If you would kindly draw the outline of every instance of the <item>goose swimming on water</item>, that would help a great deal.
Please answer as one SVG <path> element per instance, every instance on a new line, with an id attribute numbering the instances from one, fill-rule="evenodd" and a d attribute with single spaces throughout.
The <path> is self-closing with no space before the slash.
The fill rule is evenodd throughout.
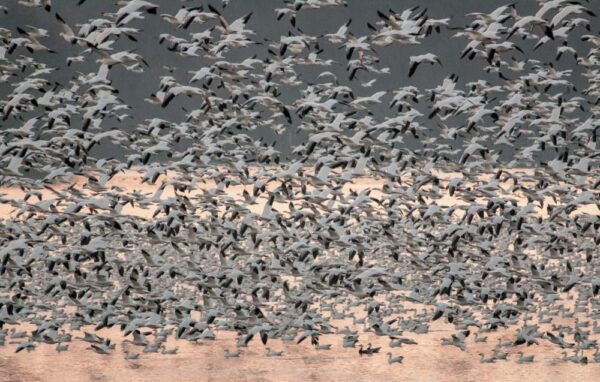
<path id="1" fill-rule="evenodd" d="M 391 352 L 386 353 L 386 354 L 388 357 L 388 364 L 398 363 L 402 363 L 402 362 L 404 358 L 403 356 L 399 356 L 393 357 Z"/>

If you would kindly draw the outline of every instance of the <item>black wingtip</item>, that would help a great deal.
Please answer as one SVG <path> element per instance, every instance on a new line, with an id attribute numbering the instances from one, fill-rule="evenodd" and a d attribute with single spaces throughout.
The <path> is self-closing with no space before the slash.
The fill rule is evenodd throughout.
<path id="1" fill-rule="evenodd" d="M 221 13 L 210 4 L 209 3 L 208 8 L 209 10 L 214 13 L 218 15 L 221 15 Z"/>

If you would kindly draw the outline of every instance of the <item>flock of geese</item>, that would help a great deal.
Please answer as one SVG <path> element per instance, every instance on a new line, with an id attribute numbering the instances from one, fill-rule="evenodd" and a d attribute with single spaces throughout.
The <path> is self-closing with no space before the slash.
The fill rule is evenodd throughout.
<path id="1" fill-rule="evenodd" d="M 137 359 L 142 351 L 174 354 L 178 349 L 166 347 L 166 340 L 209 341 L 225 330 L 238 333 L 237 350 L 224 352 L 227 358 L 240 356 L 250 341 L 309 341 L 316 349 L 355 348 L 361 357 L 386 352 L 368 343 L 367 335 L 389 339 L 388 363 L 402 363 L 395 349 L 417 344 L 437 319 L 454 330 L 438 345 L 477 349 L 489 333 L 504 333 L 492 354 L 479 353 L 482 364 L 511 359 L 522 364 L 535 361 L 529 346 L 553 346 L 567 363 L 599 362 L 600 273 L 599 156 L 597 137 L 600 126 L 600 42 L 597 1 L 541 0 L 534 14 L 521 14 L 517 3 L 465 15 L 466 25 L 434 15 L 421 6 L 403 10 L 373 8 L 366 26 L 347 20 L 323 34 L 312 33 L 301 24 L 319 11 L 346 10 L 354 5 L 344 0 L 298 0 L 278 2 L 270 17 L 275 26 L 288 31 L 275 39 L 257 34 L 254 13 L 231 16 L 229 2 L 182 1 L 176 14 L 164 13 L 160 1 L 130 0 L 108 5 L 114 9 L 77 24 L 60 14 L 51 0 L 16 0 L 1 8 L 0 17 L 9 19 L 15 7 L 30 7 L 38 19 L 45 17 L 59 34 L 31 25 L 0 29 L 0 167 L 1 203 L 12 211 L 0 221 L 0 345 L 13 344 L 18 352 L 49 343 L 66 352 L 70 341 L 85 341 L 96 354 L 115 354 L 115 341 L 95 333 L 114 326 L 138 352 L 125 352 L 125 359 Z M 434 53 L 409 56 L 410 47 L 442 39 L 465 42 L 456 56 L 480 74 L 477 81 L 465 82 Z M 147 118 L 134 124 L 135 109 L 121 95 L 115 72 L 156 86 L 153 94 L 143 94 Z M 142 56 L 135 46 L 143 35 L 153 35 L 156 55 L 204 63 L 187 73 L 165 64 L 160 77 L 146 76 L 156 57 Z M 113 179 L 123 173 L 139 177 L 154 193 L 126 188 Z M 299 134 L 289 156 L 283 154 L 278 141 L 267 143 L 267 135 Z M 411 81 L 447 71 L 447 77 L 428 90 L 411 85 Z M 68 48 L 80 51 L 57 67 L 46 63 Z M 395 52 L 396 64 L 385 67 L 381 52 Z M 129 207 L 150 212 L 147 218 L 126 212 Z M 323 343 L 326 334 L 339 334 L 339 343 Z M 91 2 L 73 0 L 71 6 L 85 10 Z M 163 29 L 140 29 L 149 20 Z M 283 353 L 266 347 L 266 356 L 277 357 Z M 154 117 L 167 110 L 176 118 Z M 237 197 L 228 191 L 237 187 L 244 189 Z M 59 72 L 69 81 L 55 80 Z M 396 77 L 403 86 L 392 87 Z"/>

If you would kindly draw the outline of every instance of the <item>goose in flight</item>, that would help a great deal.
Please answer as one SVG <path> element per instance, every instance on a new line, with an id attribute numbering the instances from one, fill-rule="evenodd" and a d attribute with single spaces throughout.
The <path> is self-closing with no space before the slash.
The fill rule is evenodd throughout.
<path id="1" fill-rule="evenodd" d="M 410 57 L 410 63 L 408 77 L 412 77 L 416 71 L 417 68 L 420 64 L 425 63 L 433 65 L 437 63 L 441 66 L 441 62 L 435 54 L 431 53 L 428 53 L 420 55 Z"/>
<path id="2" fill-rule="evenodd" d="M 137 12 L 146 12 L 150 14 L 157 14 L 159 6 L 148 1 L 142 0 L 126 0 L 124 1 L 119 1 L 118 4 L 122 6 L 117 10 L 116 15 L 116 24 L 118 25 L 122 23 L 124 19 Z"/>

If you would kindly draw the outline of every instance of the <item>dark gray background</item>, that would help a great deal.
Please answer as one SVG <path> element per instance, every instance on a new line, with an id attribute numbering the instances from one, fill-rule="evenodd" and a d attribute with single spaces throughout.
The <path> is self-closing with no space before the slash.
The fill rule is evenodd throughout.
<path id="1" fill-rule="evenodd" d="M 340 83 L 352 86 L 356 96 L 370 95 L 380 90 L 392 90 L 405 85 L 413 85 L 422 90 L 434 88 L 446 77 L 453 73 L 459 76 L 461 85 L 473 80 L 484 79 L 494 83 L 498 76 L 482 71 L 487 64 L 481 60 L 460 59 L 459 55 L 469 41 L 463 38 L 451 38 L 457 31 L 443 28 L 440 34 L 434 33 L 418 45 L 393 44 L 387 47 L 374 47 L 381 60 L 381 67 L 390 67 L 392 73 L 380 75 L 372 88 L 362 88 L 359 81 L 349 82 L 345 68 L 346 64 L 345 51 L 324 41 L 321 45 L 325 50 L 319 57 L 337 61 L 332 67 L 304 67 L 298 69 L 303 83 L 316 82 L 319 72 L 326 70 L 336 73 Z M 162 66 L 167 65 L 178 68 L 172 75 L 185 85 L 192 75 L 187 72 L 208 65 L 213 61 L 203 58 L 182 57 L 167 50 L 166 44 L 158 45 L 159 34 L 164 32 L 189 38 L 189 33 L 205 30 L 207 26 L 194 24 L 186 31 L 166 22 L 158 15 L 146 15 L 144 20 L 131 21 L 128 26 L 142 29 L 136 36 L 138 43 L 122 38 L 114 46 L 114 51 L 134 49 L 146 59 L 150 66 L 144 74 L 135 74 L 116 65 L 110 72 L 110 78 L 119 90 L 119 97 L 133 108 L 129 113 L 134 119 L 126 119 L 121 128 L 128 129 L 148 118 L 159 117 L 175 122 L 183 122 L 186 113 L 181 108 L 193 109 L 199 105 L 199 98 L 178 97 L 165 109 L 146 103 L 143 99 L 158 90 L 159 77 L 168 73 Z M 327 7 L 320 9 L 304 9 L 298 13 L 297 25 L 303 32 L 313 36 L 334 32 L 351 17 L 350 31 L 357 36 L 369 34 L 367 22 L 373 24 L 378 20 L 377 9 L 386 12 L 390 7 L 397 12 L 419 5 L 420 9 L 427 8 L 427 15 L 434 19 L 451 17 L 450 26 L 463 27 L 474 19 L 465 15 L 471 12 L 490 12 L 507 2 L 472 0 L 438 1 L 348 1 L 348 6 Z M 4 0 L 4 4 L 10 9 L 7 15 L 0 15 L 0 25 L 13 31 L 16 37 L 16 26 L 32 25 L 50 30 L 50 37 L 40 40 L 58 53 L 35 53 L 35 58 L 59 69 L 48 78 L 64 85 L 77 71 L 86 73 L 97 71 L 96 57 L 91 55 L 88 62 L 66 68 L 65 57 L 77 55 L 83 48 L 67 44 L 59 35 L 60 25 L 53 15 L 57 11 L 76 32 L 76 25 L 101 16 L 102 12 L 115 12 L 118 8 L 113 1 L 88 0 L 81 6 L 76 6 L 77 0 L 54 0 L 50 14 L 41 8 L 29 8 L 18 4 L 16 0 Z M 217 1 L 190 1 L 152 0 L 160 6 L 158 13 L 174 14 L 183 5 L 189 7 L 211 3 L 230 21 L 253 11 L 248 27 L 256 32 L 254 40 L 275 39 L 292 31 L 297 34 L 285 17 L 277 22 L 274 9 L 286 6 L 282 1 L 260 0 L 247 1 L 233 0 L 224 10 Z M 264 137 L 268 143 L 276 141 L 276 148 L 287 154 L 293 146 L 304 141 L 305 136 L 292 127 L 279 137 L 268 131 L 257 131 L 253 135 Z M 526 53 L 527 57 L 553 62 L 558 42 L 553 41 L 532 53 L 533 41 L 522 41 L 513 37 L 511 41 L 516 41 Z M 408 79 L 409 56 L 433 51 L 440 59 L 444 66 L 422 66 L 412 78 Z M 263 59 L 268 57 L 268 42 L 262 45 L 255 45 L 224 54 L 227 60 L 237 61 L 256 55 Z M 572 57 L 566 56 L 554 64 L 558 69 L 574 69 L 573 82 L 578 87 L 583 89 L 586 80 L 580 76 L 580 70 Z M 533 14 L 539 8 L 536 0 L 516 1 L 516 9 L 520 15 Z M 389 109 L 390 94 L 383 103 L 370 109 L 379 120 L 397 112 Z M 585 56 L 591 46 L 578 40 L 579 34 L 568 43 Z M 113 146 L 103 145 L 96 149 L 96 156 L 117 155 Z M 284 102 L 291 103 L 298 95 L 298 89 L 289 89 L 280 96 Z M 600 1 L 591 1 L 585 5 L 600 15 Z M 0 85 L 0 96 L 4 97 L 11 89 L 7 83 Z M 598 34 L 598 19 L 590 17 L 593 26 L 590 34 Z M 522 60 L 525 56 L 515 51 L 504 56 Z M 358 80 L 366 81 L 374 77 L 361 73 Z M 406 142 L 409 147 L 419 144 L 409 137 Z M 8 120 L 1 125 L 9 126 L 16 121 Z M 16 53 L 28 55 L 22 48 Z M 294 118 L 294 126 L 299 119 Z"/>

